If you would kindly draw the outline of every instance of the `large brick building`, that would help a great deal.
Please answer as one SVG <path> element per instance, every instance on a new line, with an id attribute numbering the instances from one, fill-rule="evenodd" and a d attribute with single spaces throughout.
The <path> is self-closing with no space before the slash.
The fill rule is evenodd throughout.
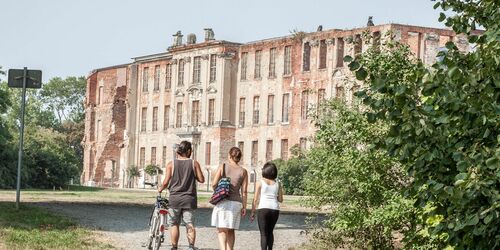
<path id="1" fill-rule="evenodd" d="M 389 30 L 393 38 L 409 45 L 413 53 L 425 63 L 433 63 L 437 52 L 447 41 L 454 41 L 461 50 L 469 50 L 466 40 L 449 30 L 394 24 L 388 24 L 345 30 L 335 29 L 308 33 L 298 32 L 289 36 L 262 40 L 243 44 L 214 39 L 213 30 L 205 29 L 205 41 L 197 43 L 194 35 L 190 34 L 184 44 L 180 31 L 174 35 L 174 43 L 166 52 L 133 58 L 131 63 L 93 70 L 88 77 L 85 105 L 86 119 L 84 146 L 84 170 L 81 177 L 84 184 L 123 187 L 127 185 L 127 167 L 134 166 L 141 170 L 148 164 L 164 166 L 173 156 L 172 145 L 185 139 L 194 142 L 194 158 L 200 162 L 206 175 L 227 159 L 227 153 L 231 146 L 238 146 L 243 152 L 242 164 L 249 170 L 252 182 L 265 161 L 280 158 L 287 159 L 290 155 L 290 148 L 296 144 L 300 148 L 307 148 L 315 129 L 310 120 L 310 111 L 324 98 L 338 97 L 351 102 L 353 93 L 360 85 L 354 80 L 342 60 L 343 56 L 362 52 L 369 46 L 380 46 Z M 142 186 L 147 175 L 143 174 L 133 186 Z M 369 41 L 363 41 L 364 34 L 371 34 Z"/>

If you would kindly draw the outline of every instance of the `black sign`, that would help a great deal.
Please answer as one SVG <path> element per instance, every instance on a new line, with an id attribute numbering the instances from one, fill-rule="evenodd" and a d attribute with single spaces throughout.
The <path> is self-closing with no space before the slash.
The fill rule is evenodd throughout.
<path id="1" fill-rule="evenodd" d="M 17 88 L 21 88 L 23 87 L 23 83 L 24 69 L 9 69 L 8 74 L 8 86 L 10 87 Z M 26 88 L 41 88 L 42 82 L 42 71 L 40 70 L 27 70 L 26 79 Z"/>

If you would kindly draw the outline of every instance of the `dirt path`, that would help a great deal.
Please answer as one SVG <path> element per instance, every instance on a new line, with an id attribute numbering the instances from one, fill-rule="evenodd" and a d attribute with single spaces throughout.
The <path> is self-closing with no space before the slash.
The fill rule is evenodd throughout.
<path id="1" fill-rule="evenodd" d="M 76 219 L 83 225 L 101 232 L 116 246 L 123 249 L 146 249 L 141 246 L 147 236 L 148 222 L 151 210 L 151 208 L 146 206 L 134 205 L 74 203 L 59 202 L 59 203 L 38 202 L 33 204 L 68 216 Z M 283 249 L 298 248 L 303 243 L 307 241 L 307 237 L 304 232 L 306 228 L 305 221 L 306 216 L 302 214 L 281 213 L 275 232 L 275 249 Z M 218 249 L 217 235 L 214 228 L 210 226 L 211 209 L 203 208 L 199 208 L 196 215 L 197 235 L 196 246 L 200 249 Z M 247 249 L 251 250 L 260 248 L 260 235 L 256 222 L 250 223 L 247 217 L 242 220 L 241 228 L 236 234 L 236 238 L 235 249 Z M 187 242 L 184 229 L 182 229 L 180 239 L 180 249 L 187 249 Z M 168 238 L 161 249 L 170 249 Z"/>

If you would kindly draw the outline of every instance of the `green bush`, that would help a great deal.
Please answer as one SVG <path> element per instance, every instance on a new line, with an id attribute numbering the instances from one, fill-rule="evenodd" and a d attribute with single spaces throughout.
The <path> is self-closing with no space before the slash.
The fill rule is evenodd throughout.
<path id="1" fill-rule="evenodd" d="M 299 155 L 300 156 L 295 156 L 286 161 L 279 159 L 273 161 L 276 165 L 278 169 L 278 178 L 282 184 L 286 195 L 304 195 L 304 188 L 303 184 L 304 178 L 304 174 L 308 172 L 308 166 L 303 156 Z"/>
<path id="2" fill-rule="evenodd" d="M 326 209 L 330 212 L 322 225 L 323 229 L 315 232 L 315 239 L 321 241 L 317 244 L 334 248 L 359 248 L 388 249 L 393 248 L 394 232 L 403 231 L 408 225 L 413 212 L 412 201 L 404 198 L 401 192 L 410 182 L 397 162 L 381 150 L 376 149 L 373 144 L 377 139 L 381 139 L 386 132 L 388 126 L 381 122 L 374 124 L 368 123 L 362 113 L 348 107 L 342 102 L 333 100 L 326 103 L 321 109 L 315 121 L 318 129 L 315 139 L 315 146 L 308 151 L 307 158 L 309 169 L 304 184 L 306 194 L 310 196 L 307 204 L 318 209 Z"/>
<path id="3" fill-rule="evenodd" d="M 147 165 L 144 169 L 145 173 L 146 173 L 150 176 L 152 177 L 153 176 L 157 175 L 157 173 L 160 174 L 164 173 L 163 172 L 159 166 L 155 165 Z"/>

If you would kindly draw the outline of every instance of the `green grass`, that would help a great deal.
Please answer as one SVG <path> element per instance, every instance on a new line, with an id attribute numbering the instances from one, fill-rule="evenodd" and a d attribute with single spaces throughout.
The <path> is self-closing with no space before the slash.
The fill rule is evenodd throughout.
<path id="1" fill-rule="evenodd" d="M 21 204 L 20 209 L 16 211 L 14 202 L 0 202 L 0 242 L 4 242 L 5 246 L 9 249 L 95 249 L 112 248 L 111 245 L 101 243 L 93 239 L 93 233 L 86 229 L 79 227 L 73 220 L 59 215 L 53 214 L 41 208 Z"/>

